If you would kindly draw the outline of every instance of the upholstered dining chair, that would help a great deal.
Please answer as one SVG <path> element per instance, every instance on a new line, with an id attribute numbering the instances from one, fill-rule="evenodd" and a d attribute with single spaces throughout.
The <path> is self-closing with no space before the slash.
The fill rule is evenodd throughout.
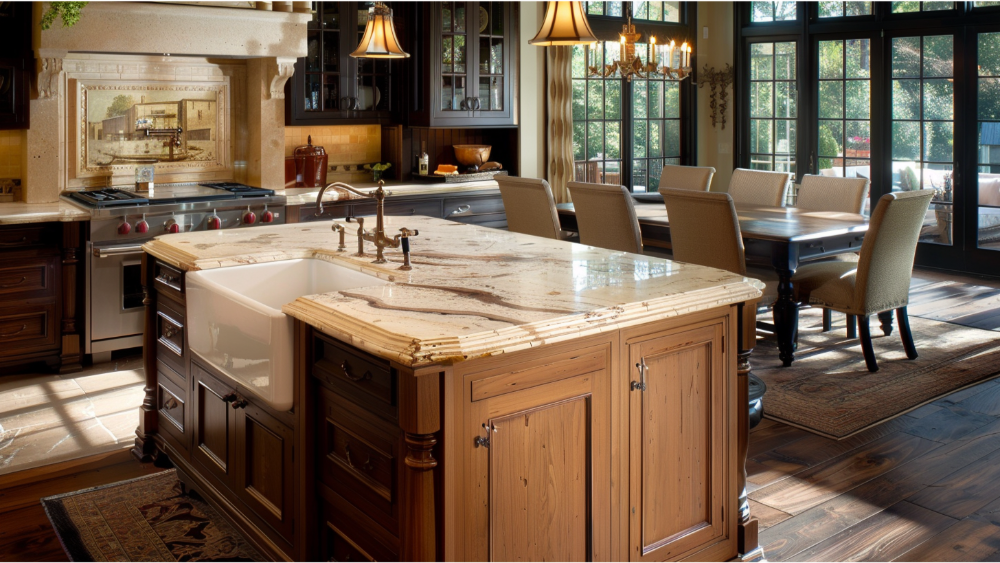
<path id="1" fill-rule="evenodd" d="M 861 214 L 864 210 L 865 202 L 868 196 L 870 181 L 865 178 L 847 178 L 812 175 L 803 175 L 796 203 L 797 208 L 820 211 L 829 211 Z"/>
<path id="2" fill-rule="evenodd" d="M 792 179 L 792 174 L 788 173 L 745 169 L 739 168 L 734 170 L 730 182 L 728 192 L 735 204 L 775 207 L 783 207 L 785 200 L 788 185 Z"/>
<path id="3" fill-rule="evenodd" d="M 667 188 L 682 189 L 700 191 L 710 191 L 712 179 L 717 170 L 713 167 L 706 167 L 671 165 L 664 165 L 661 174 L 658 185 L 659 188 Z"/>
<path id="4" fill-rule="evenodd" d="M 810 263 L 800 266 L 792 280 L 799 301 L 814 304 L 856 317 L 864 357 L 869 371 L 876 372 L 878 368 L 871 340 L 869 321 L 871 315 L 895 310 L 900 335 L 908 358 L 915 359 L 917 355 L 908 321 L 907 306 L 914 257 L 921 227 L 934 191 L 930 189 L 886 194 L 879 201 L 872 213 L 869 228 L 862 243 L 860 257 L 857 263 L 835 261 Z M 887 329 L 884 323 L 882 328 L 887 336 L 891 331 L 891 318 Z"/>
<path id="5" fill-rule="evenodd" d="M 631 195 L 624 186 L 577 182 L 569 182 L 567 186 L 573 201 L 581 243 L 587 245 L 608 249 L 641 254 L 643 250 L 640 230 Z"/>
<path id="6" fill-rule="evenodd" d="M 766 284 L 759 306 L 767 306 L 773 304 L 777 297 L 777 277 L 775 272 L 769 269 L 747 268 L 745 261 L 745 252 L 737 215 L 732 197 L 726 193 L 661 188 L 658 192 L 663 195 L 669 221 L 673 258 L 678 261 L 712 267 L 759 279 Z"/>
<path id="7" fill-rule="evenodd" d="M 508 231 L 554 239 L 564 238 L 557 212 L 554 198 L 549 184 L 544 179 L 526 178 L 499 175 L 494 178 L 499 186 L 507 219 Z"/>

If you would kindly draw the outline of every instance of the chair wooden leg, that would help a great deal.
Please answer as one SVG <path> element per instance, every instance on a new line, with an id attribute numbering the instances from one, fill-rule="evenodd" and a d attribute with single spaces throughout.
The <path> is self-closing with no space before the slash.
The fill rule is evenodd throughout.
<path id="1" fill-rule="evenodd" d="M 892 311 L 887 311 L 878 313 L 878 318 L 879 318 L 884 336 L 890 336 L 892 332 Z"/>
<path id="2" fill-rule="evenodd" d="M 907 357 L 912 360 L 917 358 L 918 354 L 914 344 L 911 331 L 908 320 L 907 307 L 896 308 L 896 316 L 901 338 Z"/>
<path id="3" fill-rule="evenodd" d="M 827 308 L 823 308 L 822 312 L 823 316 L 822 321 L 822 332 L 829 332 L 832 328 L 832 311 Z"/>
<path id="4" fill-rule="evenodd" d="M 857 338 L 857 321 L 855 315 L 846 315 L 847 333 L 847 338 Z"/>
<path id="5" fill-rule="evenodd" d="M 860 337 L 864 357 L 868 370 L 873 373 L 879 371 L 872 344 L 869 322 L 869 317 L 866 315 L 857 315 L 857 325 Z"/>

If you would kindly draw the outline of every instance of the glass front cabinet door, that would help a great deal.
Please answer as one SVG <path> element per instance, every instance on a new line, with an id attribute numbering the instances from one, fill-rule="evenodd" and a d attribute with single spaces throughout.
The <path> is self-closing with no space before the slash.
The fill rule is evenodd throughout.
<path id="1" fill-rule="evenodd" d="M 516 125 L 515 76 L 516 72 L 518 7 L 515 2 L 440 2 L 426 3 L 421 19 L 430 24 L 429 45 L 425 45 L 426 61 L 417 60 L 413 63 L 417 73 L 422 74 L 427 78 L 416 77 L 415 84 L 426 96 L 419 96 L 413 115 L 416 125 L 451 127 L 507 127 Z"/>
<path id="2" fill-rule="evenodd" d="M 308 55 L 298 60 L 286 94 L 286 122 L 290 125 L 311 125 L 342 122 L 346 120 L 373 122 L 389 119 L 391 112 L 397 109 L 392 73 L 393 65 L 400 65 L 387 59 L 356 59 L 349 56 L 357 47 L 364 33 L 368 17 L 368 10 L 375 2 L 312 2 L 313 17 L 308 26 Z M 399 15 L 395 14 L 397 30 L 400 26 Z"/>

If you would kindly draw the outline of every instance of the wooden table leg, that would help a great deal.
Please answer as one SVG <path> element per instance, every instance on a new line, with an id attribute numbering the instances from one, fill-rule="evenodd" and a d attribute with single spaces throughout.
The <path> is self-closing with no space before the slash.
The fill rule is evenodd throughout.
<path id="1" fill-rule="evenodd" d="M 739 520 L 737 531 L 738 558 L 743 561 L 762 560 L 764 556 L 763 549 L 759 546 L 758 535 L 758 521 L 751 516 L 746 487 L 747 478 L 746 466 L 749 444 L 749 395 L 750 357 L 755 346 L 756 336 L 756 301 L 740 305 L 738 319 L 739 327 L 738 357 L 737 364 L 739 413 L 738 430 L 738 462 L 739 466 L 737 486 L 738 492 L 738 516 Z"/>
<path id="2" fill-rule="evenodd" d="M 143 358 L 144 373 L 146 383 L 144 389 L 145 394 L 139 415 L 139 424 L 136 430 L 135 444 L 131 451 L 132 455 L 142 462 L 152 462 L 157 449 L 152 438 L 157 431 L 157 372 L 155 351 L 156 347 L 156 313 L 154 307 L 155 299 L 153 281 L 153 259 L 144 252 L 141 264 L 141 278 L 144 295 L 143 303 L 144 309 Z"/>

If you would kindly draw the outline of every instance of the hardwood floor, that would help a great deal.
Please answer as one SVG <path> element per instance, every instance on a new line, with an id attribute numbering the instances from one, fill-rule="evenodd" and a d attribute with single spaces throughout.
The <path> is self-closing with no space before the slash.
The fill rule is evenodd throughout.
<path id="1" fill-rule="evenodd" d="M 839 442 L 766 419 L 752 431 L 747 468 L 751 513 L 760 520 L 760 542 L 769 561 L 1000 561 L 1000 380 L 991 380 L 952 394 L 877 427 Z M 914 273 L 909 310 L 911 315 L 1000 332 L 1000 282 L 919 271 Z"/>

